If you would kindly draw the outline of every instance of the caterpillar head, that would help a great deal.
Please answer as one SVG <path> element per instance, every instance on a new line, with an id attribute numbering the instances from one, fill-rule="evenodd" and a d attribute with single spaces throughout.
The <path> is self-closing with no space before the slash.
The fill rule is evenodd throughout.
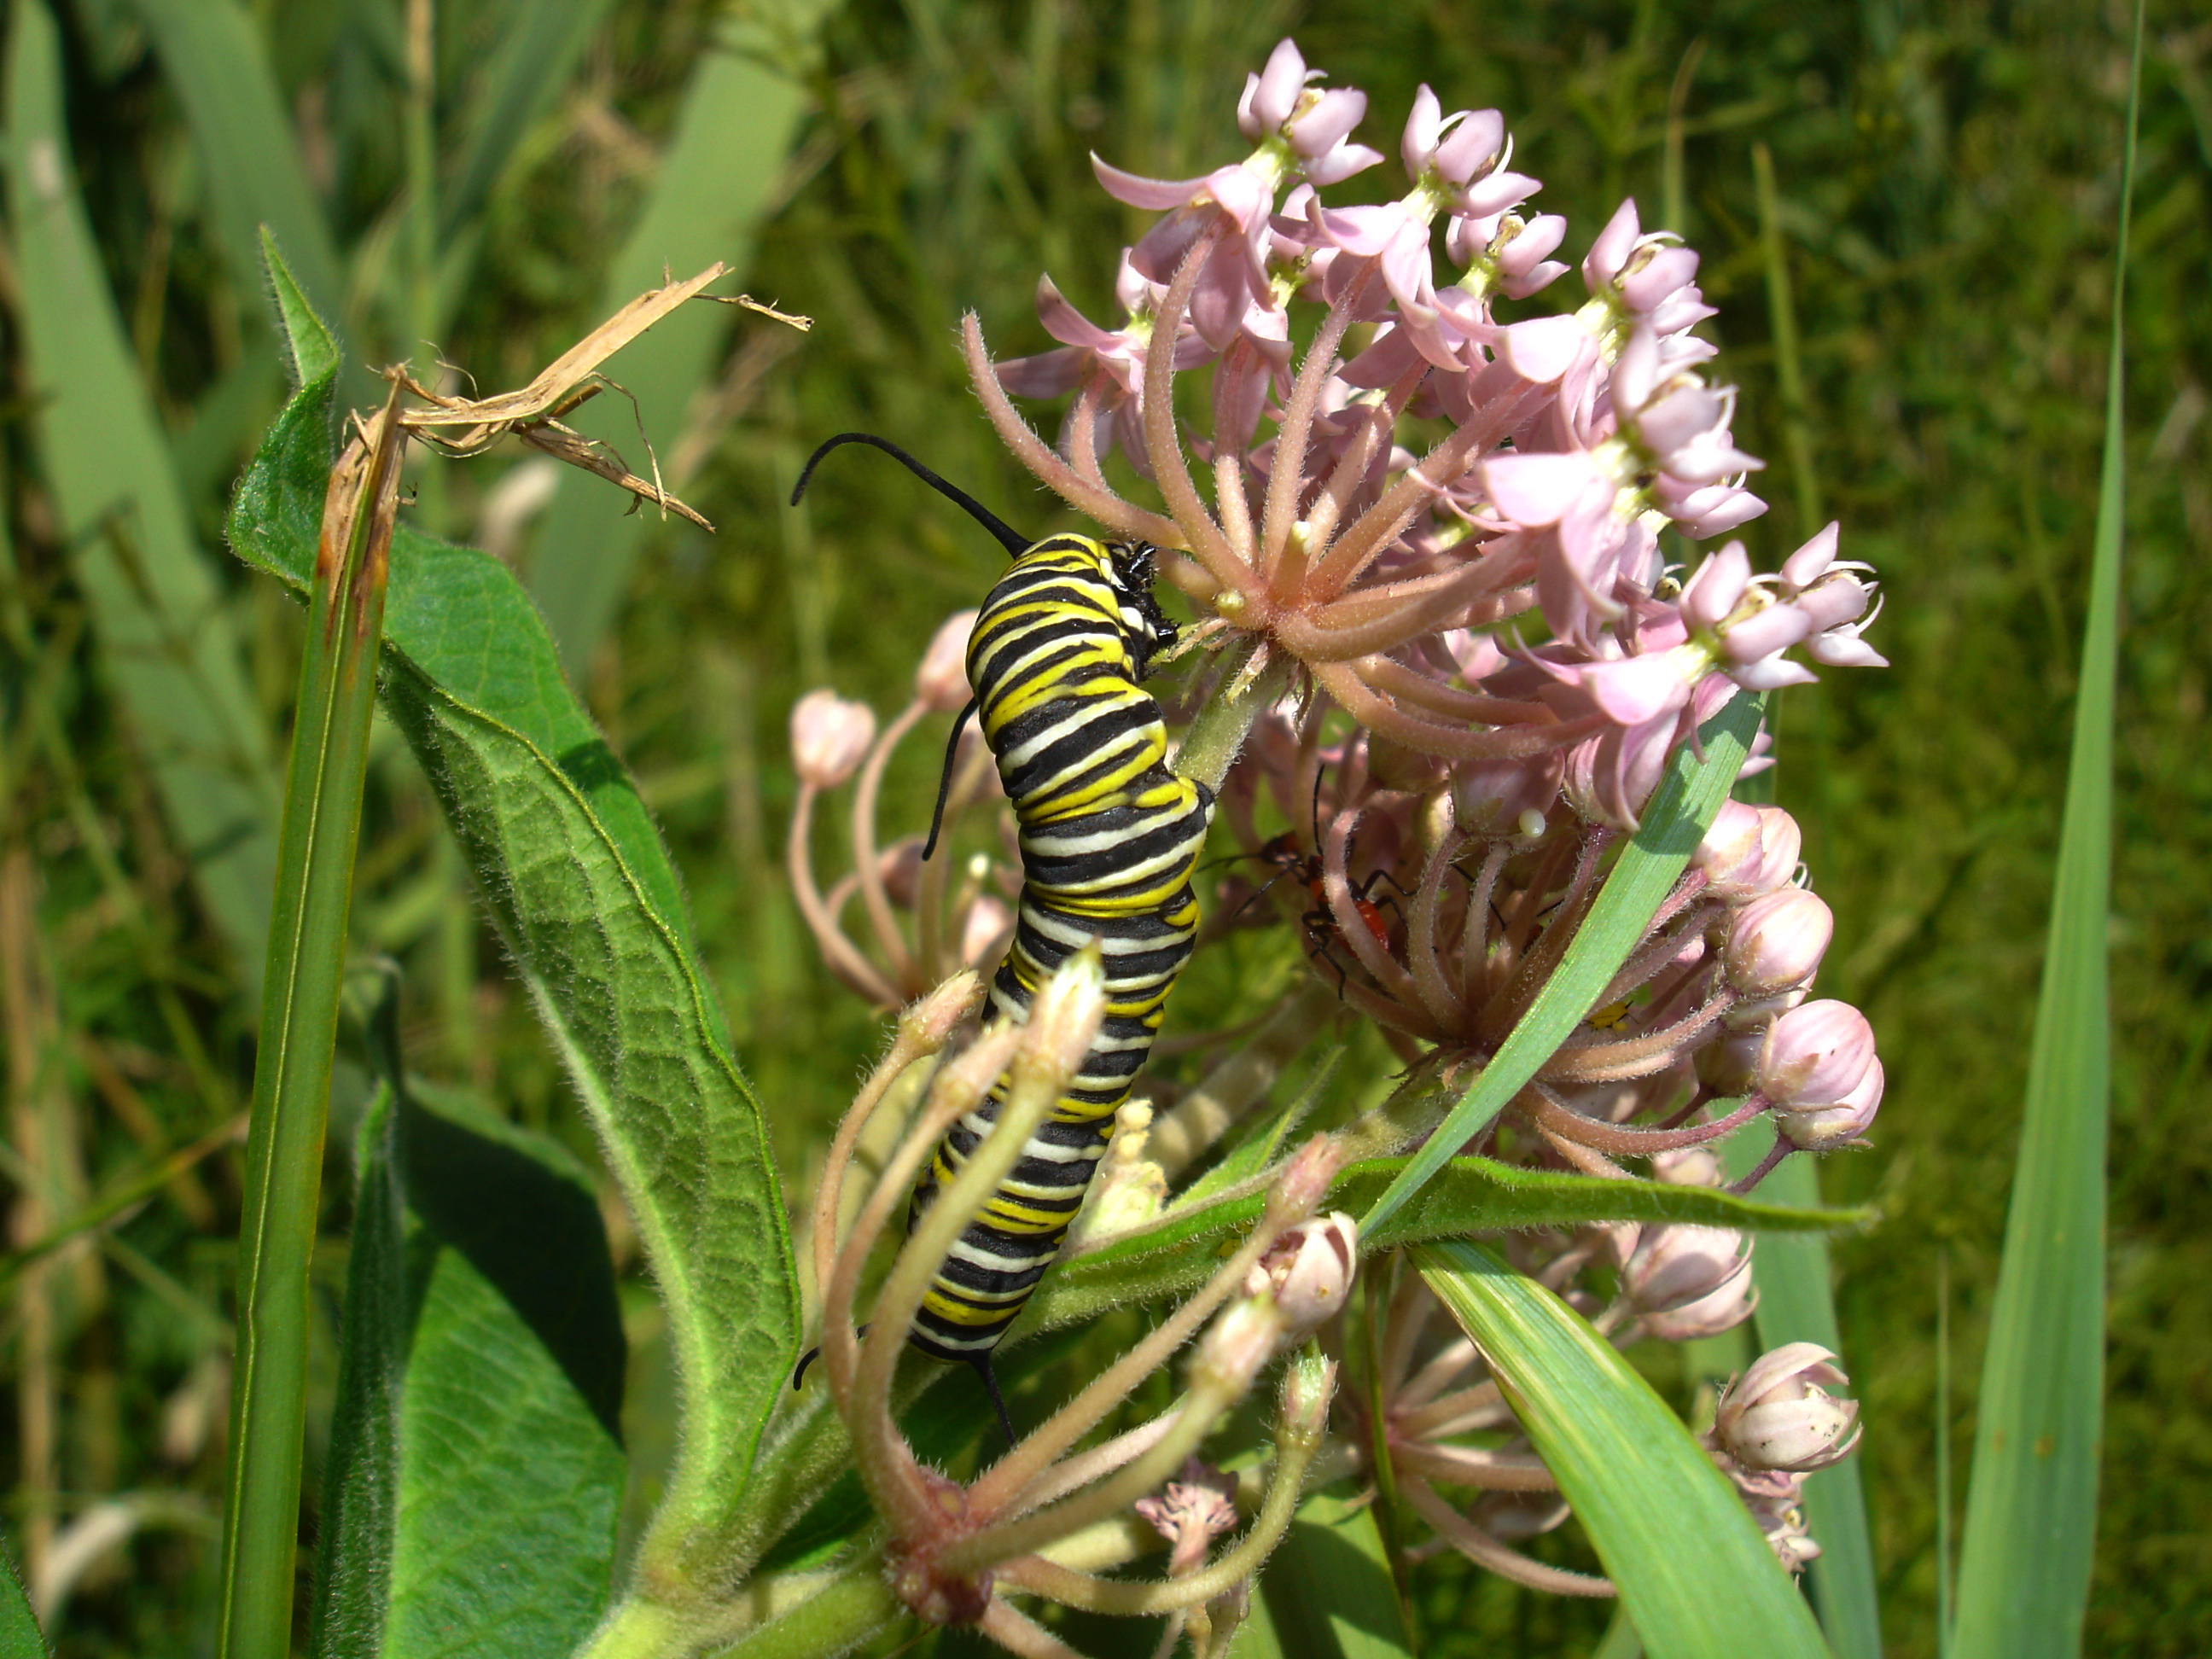
<path id="1" fill-rule="evenodd" d="M 1117 598 L 1120 617 L 1136 678 L 1144 678 L 1153 653 L 1175 641 L 1176 627 L 1162 611 L 1154 595 L 1158 550 L 1148 543 L 1115 542 L 1107 544 L 1109 570 Z"/>

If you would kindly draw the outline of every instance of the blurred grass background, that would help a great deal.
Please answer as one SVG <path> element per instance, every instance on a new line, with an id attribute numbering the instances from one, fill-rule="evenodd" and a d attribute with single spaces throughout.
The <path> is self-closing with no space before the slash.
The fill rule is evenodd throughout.
<path id="1" fill-rule="evenodd" d="M 775 1115 L 785 1179 L 811 1188 L 811 1162 L 878 1028 L 818 967 L 782 887 L 786 715 L 818 683 L 889 712 L 930 631 L 976 598 L 995 556 L 945 504 L 865 457 L 824 477 L 803 514 L 782 507 L 799 460 L 821 436 L 854 425 L 917 448 L 1024 528 L 1055 512 L 996 451 L 964 388 L 951 332 L 960 311 L 980 312 L 1002 356 L 1043 348 L 1030 290 L 1040 269 L 1106 319 L 1115 251 L 1138 227 L 1091 183 L 1086 151 L 1145 173 L 1200 173 L 1241 153 L 1232 122 L 1243 74 L 1284 33 L 1372 100 L 1364 137 L 1394 153 L 1398 124 L 1425 78 L 1449 107 L 1498 106 L 1571 255 L 1633 193 L 1645 222 L 1681 228 L 1705 255 L 1702 280 L 1774 511 L 1747 533 L 1767 568 L 1830 515 L 1847 554 L 1875 562 L 1889 606 L 1873 638 L 1893 659 L 1784 698 L 1779 796 L 1798 816 L 1839 933 L 1821 988 L 1874 1018 L 1890 1071 L 1877 1150 L 1830 1160 L 1825 1194 L 1888 1217 L 1840 1246 L 1841 1316 L 1869 1430 L 1864 1452 L 1890 1651 L 1935 1653 L 1937 1422 L 1968 1446 L 1981 1328 L 1995 1277 L 2051 872 L 2087 564 L 2124 94 L 2119 9 L 1866 0 L 1857 6 L 940 4 L 939 0 L 10 0 L 5 239 L 0 240 L 0 1041 L 11 1190 L 0 1383 L 9 1540 L 52 1608 L 65 1656 L 204 1650 L 210 1632 L 239 1152 L 273 830 L 275 757 L 295 680 L 297 612 L 220 546 L 219 510 L 283 388 L 252 228 L 264 219 L 364 366 L 409 355 L 462 366 L 486 390 L 523 382 L 615 301 L 717 257 L 757 295 L 815 317 L 805 337 L 701 307 L 611 365 L 637 416 L 604 398 L 581 418 L 637 461 L 638 418 L 672 486 L 721 526 L 713 539 L 509 456 L 414 474 L 427 528 L 493 546 L 529 580 L 579 681 L 673 844 L 745 1063 Z M 2131 277 L 2130 477 L 2116 911 L 2111 1410 L 2091 1650 L 2172 1656 L 2212 1652 L 2212 768 L 2205 760 L 2212 468 L 2212 26 L 2179 0 L 2153 7 Z M 424 1073 L 578 1137 L 556 1064 L 463 897 L 458 860 L 420 779 L 388 732 L 372 781 L 356 917 L 357 946 L 403 964 L 409 1053 Z M 1419 1609 L 1437 1651 L 1586 1650 L 1592 1611 L 1440 1571 L 1421 1584 Z M 934 757 L 902 754 L 891 799 L 920 827 Z M 633 1439 L 657 1434 L 644 1286 Z M 347 1177 L 328 1181 L 328 1280 L 339 1283 Z M 1948 1274 L 1948 1407 L 1938 1397 L 1939 1275 Z"/>

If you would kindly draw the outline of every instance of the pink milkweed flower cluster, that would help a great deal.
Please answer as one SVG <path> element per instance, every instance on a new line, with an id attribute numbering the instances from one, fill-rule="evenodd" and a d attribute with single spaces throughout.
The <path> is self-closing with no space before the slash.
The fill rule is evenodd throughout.
<path id="1" fill-rule="evenodd" d="M 1407 191 L 1385 204 L 1331 207 L 1321 192 L 1384 159 L 1348 137 L 1365 111 L 1364 94 L 1324 87 L 1287 40 L 1249 83 L 1238 114 L 1251 154 L 1199 178 L 1149 180 L 1093 160 L 1109 194 L 1162 215 L 1119 262 L 1120 326 L 1091 323 L 1043 277 L 1038 312 L 1057 349 L 994 364 L 973 315 L 963 330 L 970 374 L 1000 435 L 1042 481 L 1102 526 L 1181 552 L 1164 569 L 1206 617 L 1202 634 L 1249 638 L 1259 659 L 1285 653 L 1319 690 L 1378 738 L 1453 763 L 1480 763 L 1582 750 L 1587 801 L 1608 822 L 1632 826 L 1638 805 L 1627 781 L 1684 741 L 1693 714 L 1738 687 L 1765 689 L 1812 678 L 1802 663 L 1879 665 L 1861 635 L 1876 607 L 1865 566 L 1838 560 L 1832 526 L 1762 577 L 1732 541 L 1680 580 L 1662 556 L 1662 530 L 1702 540 L 1737 528 L 1765 510 L 1745 480 L 1760 464 L 1733 442 L 1734 388 L 1709 382 L 1696 254 L 1622 204 L 1581 263 L 1586 300 L 1570 313 L 1501 322 L 1495 304 L 1537 295 L 1563 275 L 1564 219 L 1529 210 L 1540 181 L 1518 171 L 1498 111 L 1443 111 L 1424 86 L 1398 146 Z M 1072 393 L 1056 447 L 1042 443 L 1011 400 Z M 1158 490 L 1164 513 L 1128 500 L 1109 482 L 1103 463 L 1116 451 Z M 1177 419 L 1176 380 L 1207 372 L 1202 425 Z M 1498 631 L 1518 619 L 1541 643 Z"/>
<path id="2" fill-rule="evenodd" d="M 1842 558 L 1832 524 L 1760 574 L 1737 532 L 1765 512 L 1733 431 L 1736 391 L 1713 378 L 1696 253 L 1622 204 L 1583 255 L 1573 308 L 1504 321 L 1494 308 L 1547 294 L 1568 272 L 1565 219 L 1539 212 L 1497 111 L 1448 111 L 1425 86 L 1396 146 L 1406 191 L 1382 204 L 1334 205 L 1323 193 L 1386 160 L 1356 139 L 1365 95 L 1331 86 L 1285 40 L 1246 84 L 1236 117 L 1250 153 L 1199 177 L 1146 179 L 1093 160 L 1109 194 L 1158 216 L 1116 264 L 1117 320 L 1091 321 L 1042 276 L 1036 307 L 1054 349 L 994 362 L 973 315 L 963 325 L 969 374 L 997 433 L 1043 483 L 1112 533 L 1152 543 L 1200 619 L 1183 637 L 1214 654 L 1182 696 L 1205 717 L 1265 684 L 1240 749 L 1190 742 L 1176 765 L 1218 791 L 1220 830 L 1262 866 L 1211 878 L 1200 956 L 1226 933 L 1275 924 L 1295 930 L 1316 975 L 1259 1018 L 1168 1041 L 1223 1055 L 1195 1087 L 1147 1074 L 1072 1237 L 1157 1212 L 1172 1178 L 1263 1099 L 1279 1070 L 1341 1016 L 1368 1023 L 1407 1066 L 1393 1101 L 1320 1140 L 1351 1158 L 1401 1150 L 1438 1121 L 1420 1108 L 1486 1065 L 1550 985 L 1674 758 L 1732 697 L 1808 681 L 1814 668 L 1881 665 L 1864 635 L 1880 609 L 1871 571 Z M 1885 1080 L 1864 1016 L 1812 990 L 1836 924 L 1802 866 L 1799 828 L 1780 807 L 1729 802 L 1584 1018 L 1466 1151 L 1531 1168 L 1720 1188 L 1719 1140 L 1765 1118 L 1772 1148 L 1731 1190 L 1748 1192 L 1786 1155 L 1863 1144 Z M 889 1009 L 1004 952 L 1021 878 L 1007 814 L 985 851 L 921 860 L 919 836 L 878 830 L 879 781 L 898 742 L 963 702 L 964 612 L 929 643 L 908 706 L 886 723 L 822 691 L 793 710 L 793 880 L 827 962 L 854 990 Z M 1569 1513 L 1478 1350 L 1439 1326 L 1439 1304 L 1404 1273 L 1375 1340 L 1376 1386 L 1336 1401 L 1352 1426 L 1318 1466 L 1381 1473 L 1445 1549 L 1559 1594 L 1611 1595 L 1607 1582 L 1544 1565 L 1515 1547 Z M 1737 1327 L 1757 1306 L 1751 1239 L 1725 1226 L 1620 1223 L 1513 1234 L 1499 1248 L 1619 1343 L 1693 1340 Z M 1802 1474 L 1855 1443 L 1855 1407 L 1826 1399 L 1833 1357 L 1789 1348 L 1760 1361 L 1727 1397 L 1711 1449 L 1789 1567 L 1817 1556 L 1799 1504 Z M 1247 1358 L 1278 1346 L 1285 1308 L 1305 1308 L 1328 1349 L 1358 1243 L 1347 1218 L 1304 1219 L 1243 1289 L 1259 1300 L 1209 1340 Z M 994 1555 L 1000 1578 L 1087 1604 L 1042 1567 L 963 1542 L 945 1546 L 925 1520 L 951 1501 L 886 1453 L 884 1502 L 938 1573 Z M 824 1334 L 825 1366 L 842 1410 L 878 1428 L 892 1329 L 866 1367 L 857 1337 Z M 1144 1512 L 1196 1561 L 1225 1518 L 1194 1474 Z M 1000 800 L 989 757 L 972 735 L 951 756 L 945 837 Z M 851 782 L 854 869 L 820 888 L 808 842 L 816 805 Z M 1194 1637 L 1234 1624 L 1233 1587 L 1178 1579 Z M 837 1254 L 832 1324 L 842 1334 L 871 1231 L 860 1227 Z M 1033 431 L 1015 398 L 1067 398 L 1054 443 Z M 963 1497 L 971 1527 L 1009 1499 L 1012 1476 Z M 1010 1459 L 1026 1480 L 1063 1449 Z M 1661 538 L 1723 544 L 1685 559 Z"/>

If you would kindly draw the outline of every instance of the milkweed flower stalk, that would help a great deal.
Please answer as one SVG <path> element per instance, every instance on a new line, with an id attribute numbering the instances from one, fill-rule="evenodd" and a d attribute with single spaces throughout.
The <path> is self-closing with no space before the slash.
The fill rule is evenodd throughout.
<path id="1" fill-rule="evenodd" d="M 1406 191 L 1382 204 L 1334 206 L 1326 194 L 1385 158 L 1356 140 L 1364 94 L 1325 85 L 1286 40 L 1248 82 L 1236 116 L 1249 152 L 1199 177 L 1149 180 L 1093 160 L 1110 195 L 1159 216 L 1117 261 L 1114 324 L 1091 321 L 1044 276 L 1036 306 L 1054 349 L 996 362 L 971 314 L 961 337 L 974 387 L 1006 446 L 1071 506 L 1115 535 L 1152 544 L 1198 617 L 1170 653 L 1199 656 L 1178 696 L 1189 723 L 1176 769 L 1212 790 L 1231 871 L 1205 878 L 1199 957 L 1229 933 L 1282 928 L 1310 958 L 1313 977 L 1273 1004 L 1170 1039 L 1227 1056 L 1158 1121 L 1133 1100 L 1072 1249 L 1143 1223 L 1204 1146 L 1263 1103 L 1287 1055 L 1366 1025 L 1406 1068 L 1392 1100 L 1314 1142 L 1337 1158 L 1406 1150 L 1492 1060 L 1555 981 L 1671 765 L 1730 700 L 1883 660 L 1863 636 L 1880 610 L 1876 583 L 1827 526 L 1761 574 L 1739 532 L 1765 512 L 1734 434 L 1736 391 L 1715 377 L 1696 253 L 1622 204 L 1588 245 L 1572 308 L 1505 321 L 1569 276 L 1565 220 L 1538 211 L 1498 112 L 1447 111 L 1425 87 L 1396 146 Z M 1200 1448 L 1197 1416 L 1180 1406 L 1085 1454 L 1074 1443 L 1218 1309 L 1204 1353 L 1274 1352 L 1293 1304 L 1330 1353 L 1366 1353 L 1372 1373 L 1336 1399 L 1326 1468 L 1364 1474 L 1416 1517 L 1412 1553 L 1454 1550 L 1523 1584 L 1567 1595 L 1611 1595 L 1607 1581 L 1540 1562 L 1522 1547 L 1569 1512 L 1484 1358 L 1411 1272 L 1370 1258 L 1388 1308 L 1363 1345 L 1340 1342 L 1357 1230 L 1281 1193 L 1316 1150 L 1241 1178 L 1271 1194 L 1264 1224 L 1178 1312 L 974 1484 L 955 1491 L 898 1449 L 886 1389 L 911 1301 L 989 1185 L 933 1208 L 903 1247 L 861 1339 L 852 1323 L 861 1264 L 933 1142 L 1037 1036 L 989 1028 L 948 1062 L 845 1243 L 817 1217 L 828 1386 L 852 1429 L 878 1505 L 919 1576 L 899 1593 L 928 1617 L 972 1619 L 1017 1652 L 1045 1651 L 996 1596 L 1009 1588 L 1119 1611 L 1121 1590 L 1056 1576 L 1024 1506 L 1073 1524 L 1106 1511 L 1060 1506 L 1078 1477 L 1143 1510 L 1177 1553 L 1144 1607 L 1176 1614 L 1201 1652 L 1235 1621 L 1235 1587 L 1278 1494 L 1243 1492 L 1245 1539 L 1206 1559 L 1225 1516 L 1197 1474 L 1163 1487 Z M 1799 827 L 1781 807 L 1729 802 L 1580 1021 L 1464 1152 L 1531 1170 L 1749 1193 L 1784 1157 L 1864 1144 L 1885 1080 L 1864 1016 L 1813 991 L 1836 923 L 1802 863 Z M 974 614 L 963 612 L 930 642 L 908 705 L 884 723 L 820 691 L 794 711 L 792 873 L 808 924 L 837 976 L 885 1009 L 1004 954 L 1021 890 L 1020 859 L 988 754 L 959 739 L 945 758 L 945 840 L 981 850 L 921 860 L 919 824 L 877 823 L 894 750 L 967 700 L 956 666 Z M 1741 1326 L 1758 1304 L 1753 1241 L 1730 1227 L 1620 1221 L 1513 1232 L 1498 1248 L 1619 1344 L 1690 1341 Z M 1854 1443 L 1832 1359 L 1781 1350 L 1732 1389 L 1708 1449 L 1793 1571 L 1818 1553 L 1797 1504 L 1803 1465 L 1747 1449 L 1763 1412 L 1790 1418 L 1756 1443 Z M 849 786 L 853 868 L 817 886 L 809 840 L 817 805 Z M 1729 1184 L 1717 1145 L 1749 1127 L 1771 1138 L 1756 1168 Z M 1066 399 L 1049 443 L 1016 400 Z M 1334 1380 L 1297 1371 L 1286 1425 Z"/>
<path id="2" fill-rule="evenodd" d="M 823 1294 L 821 1360 L 831 1400 L 851 1434 L 855 1464 L 889 1534 L 881 1547 L 884 1576 L 896 1598 L 927 1622 L 972 1624 L 1014 1652 L 1039 1655 L 1067 1651 L 1007 1598 L 1032 1595 L 1095 1612 L 1196 1620 L 1210 1630 L 1284 1534 L 1328 1419 L 1336 1368 L 1316 1354 L 1291 1361 L 1281 1387 L 1274 1460 L 1240 1536 L 1214 1556 L 1212 1540 L 1239 1528 L 1235 1509 L 1215 1501 L 1194 1520 L 1170 1481 L 1269 1364 L 1343 1305 L 1356 1258 L 1347 1218 L 1313 1216 L 1341 1160 L 1325 1138 L 1316 1139 L 1279 1173 L 1254 1232 L 1183 1305 L 975 1480 L 963 1486 L 921 1462 L 893 1417 L 892 1380 L 906 1334 L 933 1273 L 1079 1067 L 1106 1007 L 1097 951 L 1078 954 L 1039 993 L 1024 1026 L 994 1021 L 937 1067 L 922 1104 L 841 1243 L 835 1233 L 855 1146 L 902 1072 L 936 1055 L 982 1004 L 982 984 L 974 973 L 959 974 L 902 1013 L 891 1048 L 860 1091 L 835 1139 L 815 1205 L 814 1267 Z M 939 1136 L 978 1106 L 1002 1076 L 1010 1084 L 995 1128 L 913 1228 L 876 1296 L 865 1330 L 854 1319 L 863 1267 Z M 1052 1546 L 1148 1503 L 1160 1518 L 1176 1511 L 1169 1577 L 1152 1583 L 1102 1577 L 1048 1559 Z M 1183 1391 L 1164 1412 L 1097 1446 L 1074 1449 L 1195 1336 Z"/>

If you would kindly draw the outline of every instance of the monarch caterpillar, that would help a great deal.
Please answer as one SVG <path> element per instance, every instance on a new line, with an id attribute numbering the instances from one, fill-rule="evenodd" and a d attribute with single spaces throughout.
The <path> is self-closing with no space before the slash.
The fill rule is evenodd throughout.
<path id="1" fill-rule="evenodd" d="M 826 441 L 810 459 L 792 495 L 795 504 L 820 459 L 843 443 L 863 442 L 890 454 L 988 529 L 1014 559 L 982 604 L 966 656 L 973 699 L 955 721 L 925 856 L 934 851 L 961 728 L 975 715 L 1016 815 L 1024 878 L 1014 939 L 989 989 L 993 1012 L 1021 1022 L 1039 988 L 1066 958 L 1094 939 L 1103 951 L 1108 1009 L 1097 1038 L 1066 1090 L 938 1270 L 908 1340 L 925 1353 L 976 1368 L 1006 1420 L 989 1357 L 1058 1251 L 1113 1129 L 1114 1115 L 1151 1048 L 1172 985 L 1192 953 L 1199 914 L 1190 880 L 1214 810 L 1213 792 L 1170 768 L 1159 706 L 1139 684 L 1156 653 L 1176 636 L 1153 596 L 1156 548 L 1062 534 L 1031 543 L 902 450 L 872 434 L 846 433 Z M 988 1133 L 1003 1101 L 1003 1082 L 940 1143 L 913 1197 L 908 1231 Z"/>

